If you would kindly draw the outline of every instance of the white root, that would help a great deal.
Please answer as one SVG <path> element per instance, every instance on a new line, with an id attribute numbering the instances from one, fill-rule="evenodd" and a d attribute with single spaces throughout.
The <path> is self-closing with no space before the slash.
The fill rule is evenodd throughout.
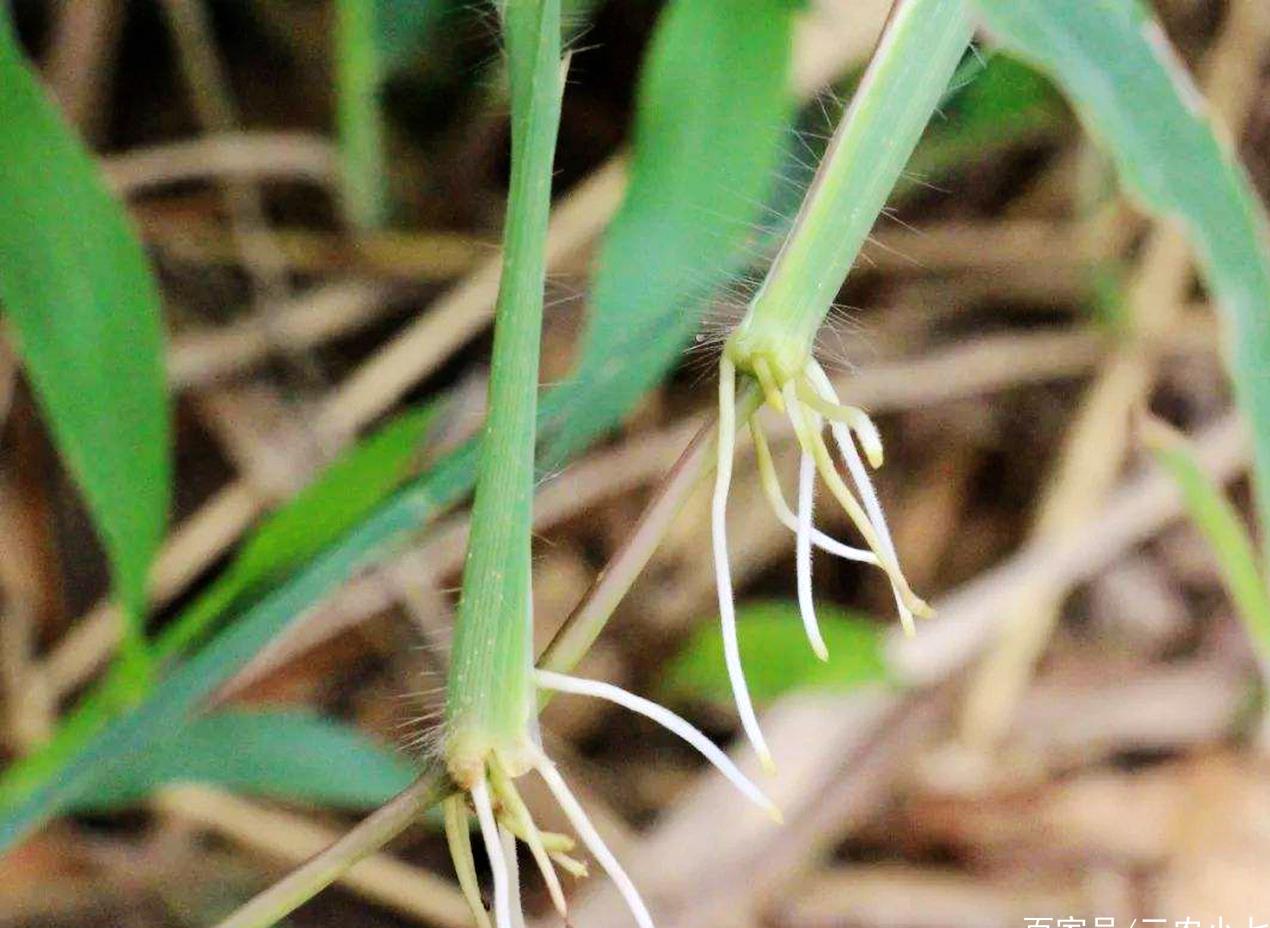
<path id="1" fill-rule="evenodd" d="M 603 699 L 645 716 L 684 740 L 699 752 L 745 796 L 777 820 L 781 820 L 781 814 L 775 805 L 758 786 L 741 772 L 726 754 L 703 733 L 677 714 L 654 702 L 629 692 L 613 684 L 570 676 L 540 669 L 535 676 L 540 687 L 560 692 Z"/>
<path id="2" fill-rule="evenodd" d="M 820 629 L 815 610 L 812 577 L 812 547 L 811 540 L 816 470 L 814 458 L 804 450 L 800 455 L 799 478 L 798 515 L 796 537 L 796 573 L 798 602 L 805 631 L 813 651 L 821 661 L 828 660 L 828 651 Z"/>
<path id="3" fill-rule="evenodd" d="M 742 727 L 765 769 L 774 770 L 774 763 L 759 726 L 745 679 L 739 649 L 726 531 L 726 509 L 730 488 L 736 429 L 736 374 L 734 365 L 725 355 L 720 364 L 719 392 L 718 461 L 712 504 L 712 543 L 726 667 Z"/>
<path id="4" fill-rule="evenodd" d="M 778 520 L 793 533 L 798 532 L 797 518 L 787 503 L 773 464 L 770 449 L 761 426 L 756 416 L 750 418 L 750 426 L 755 445 L 760 481 L 765 494 Z M 847 545 L 817 529 L 813 525 L 811 531 L 812 544 L 829 554 L 848 560 L 877 566 L 879 562 L 876 555 L 872 551 Z"/>
<path id="5" fill-rule="evenodd" d="M 640 928 L 654 928 L 654 924 L 647 908 L 632 881 L 607 847 L 554 765 L 540 750 L 535 747 L 536 758 L 535 767 L 570 822 L 579 839 L 609 876 L 622 896 Z"/>
<path id="6" fill-rule="evenodd" d="M 516 850 L 516 839 L 512 832 L 505 827 L 500 826 L 499 831 L 502 854 L 508 876 L 509 890 L 509 909 L 513 928 L 526 928 L 520 893 L 519 865 Z"/>
<path id="7" fill-rule="evenodd" d="M 830 424 L 830 429 L 859 493 L 866 512 L 877 536 L 881 557 L 888 567 L 898 575 L 900 571 L 897 553 L 878 496 L 858 451 L 850 427 L 834 419 Z M 840 406 L 838 397 L 829 378 L 817 362 L 813 361 L 808 365 L 808 375 L 812 385 L 826 401 Z M 910 635 L 915 633 L 914 617 L 896 577 L 892 577 L 893 591 L 904 632 Z M 877 429 L 871 429 L 875 437 Z"/>
<path id="8" fill-rule="evenodd" d="M 496 928 L 514 928 L 510 906 L 510 883 L 506 860 L 499 836 L 499 829 L 494 816 L 486 780 L 482 775 L 471 788 L 470 792 L 480 827 L 483 842 L 489 862 L 494 884 L 494 912 Z"/>

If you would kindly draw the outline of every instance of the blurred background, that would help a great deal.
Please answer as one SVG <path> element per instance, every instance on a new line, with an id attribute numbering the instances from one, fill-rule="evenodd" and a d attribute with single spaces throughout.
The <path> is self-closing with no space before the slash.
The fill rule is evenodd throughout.
<path id="1" fill-rule="evenodd" d="M 1270 921 L 1270 782 L 1254 651 L 1236 618 L 1214 557 L 1143 450 L 1136 423 L 1146 408 L 1193 436 L 1202 459 L 1247 509 L 1247 445 L 1233 416 L 1214 317 L 1175 230 L 1148 221 L 1118 194 L 1111 167 L 1046 80 L 984 44 L 923 144 L 843 293 L 822 348 L 847 400 L 874 413 L 888 450 L 878 483 L 910 581 L 941 610 L 910 642 L 895 634 L 890 590 L 875 572 L 820 558 L 815 578 L 833 661 L 820 666 L 805 646 L 794 597 L 794 542 L 763 502 L 751 452 L 739 454 L 729 522 L 744 649 L 782 776 L 771 787 L 789 822 L 781 828 L 751 817 L 695 757 L 660 729 L 598 703 L 560 699 L 544 714 L 544 738 L 665 928 L 883 926 L 1259 925 Z M 435 451 L 471 435 L 481 418 L 510 136 L 491 12 L 462 0 L 379 0 L 383 189 L 350 192 L 337 147 L 335 9 L 321 0 L 15 0 L 14 19 L 52 94 L 128 205 L 162 283 L 175 411 L 176 498 L 171 533 L 154 572 L 157 627 L 208 589 L 258 518 L 301 490 L 358 434 L 431 397 L 447 396 L 428 440 Z M 296 622 L 215 696 L 216 706 L 304 710 L 342 723 L 358 740 L 311 743 L 314 779 L 338 778 L 350 788 L 298 794 L 241 771 L 201 783 L 178 771 L 144 795 L 56 822 L 7 856 L 0 868 L 0 926 L 210 926 L 404 785 L 438 708 L 466 525 L 456 510 Z M 41 742 L 110 654 L 107 565 L 9 348 L 0 340 L 0 748 L 11 759 Z M 545 644 L 615 552 L 715 401 L 715 337 L 738 312 L 728 297 L 709 307 L 699 342 L 604 442 L 543 478 L 537 512 L 535 595 L 540 644 Z M 595 0 L 574 10 L 577 34 L 560 136 L 542 380 L 566 378 L 575 357 L 601 232 L 620 202 L 641 64 L 664 6 L 651 0 Z M 580 671 L 668 702 L 722 742 L 736 733 L 719 644 L 706 493 L 695 494 Z M 1262 192 L 1270 190 L 1270 17 L 1264 0 L 1155 0 L 1154 7 Z M 296 928 L 468 924 L 439 831 L 426 820 L 285 921 Z M 795 32 L 794 80 L 805 100 L 776 200 L 787 217 L 883 24 L 883 0 L 810 0 Z M 589 928 L 629 923 L 621 901 L 599 876 L 572 886 L 572 924 Z M 790 486 L 796 454 L 784 433 L 773 450 Z M 532 882 L 526 899 L 546 924 L 559 924 Z M 539 820 L 560 827 L 552 804 L 537 802 Z M 239 749 L 212 739 L 203 749 L 220 758 Z"/>

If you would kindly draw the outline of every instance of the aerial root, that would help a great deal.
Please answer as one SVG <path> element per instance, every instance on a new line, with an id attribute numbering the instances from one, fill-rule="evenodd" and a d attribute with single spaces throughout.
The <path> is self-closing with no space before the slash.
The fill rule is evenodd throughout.
<path id="1" fill-rule="evenodd" d="M 584 847 L 606 872 L 622 896 L 640 928 L 655 928 L 651 916 L 636 887 L 602 839 L 554 765 L 538 748 L 534 745 L 535 759 L 534 766 L 561 808 Z"/>
<path id="2" fill-rule="evenodd" d="M 712 544 L 726 668 L 742 727 L 765 769 L 774 771 L 774 763 L 759 726 L 745 678 L 740 656 L 726 532 L 726 510 L 731 480 L 736 428 L 736 367 L 725 354 L 720 363 L 718 436 L 717 441 L 718 460 L 712 504 Z"/>
<path id="3" fill-rule="evenodd" d="M 748 799 L 779 822 L 781 814 L 773 802 L 703 733 L 677 714 L 656 703 L 609 683 L 580 678 L 539 669 L 536 673 L 537 685 L 553 691 L 603 699 L 642 715 L 665 728 L 685 741 L 698 751 Z"/>

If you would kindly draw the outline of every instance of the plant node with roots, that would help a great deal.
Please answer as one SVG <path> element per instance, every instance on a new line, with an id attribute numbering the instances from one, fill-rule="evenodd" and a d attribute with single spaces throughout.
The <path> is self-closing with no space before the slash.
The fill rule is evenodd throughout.
<path id="1" fill-rule="evenodd" d="M 445 740 L 448 773 L 461 790 L 444 801 L 445 830 L 460 886 L 479 928 L 492 928 L 482 899 L 469 830 L 469 811 L 475 815 L 493 879 L 493 925 L 497 928 L 517 928 L 524 925 L 516 866 L 516 840 L 525 843 L 560 915 L 567 916 L 567 903 L 557 868 L 575 877 L 587 876 L 586 865 L 573 855 L 575 840 L 566 835 L 539 830 L 514 781 L 530 771 L 539 774 L 584 847 L 613 880 L 640 928 L 653 928 L 652 918 L 636 887 L 597 832 L 587 814 L 541 746 L 536 725 L 526 724 L 518 739 L 474 754 L 472 746 L 481 742 L 471 729 L 455 731 Z M 539 670 L 532 677 L 536 689 L 598 697 L 644 715 L 689 743 L 738 788 L 744 796 L 779 822 L 782 816 L 769 798 L 706 736 L 681 717 L 655 703 L 610 684 Z"/>
<path id="2" fill-rule="evenodd" d="M 752 315 L 736 330 L 723 349 L 719 380 L 718 460 L 712 510 L 712 541 L 726 665 L 742 727 L 766 768 L 774 767 L 750 698 L 740 657 L 726 531 L 726 513 L 737 427 L 737 376 L 748 376 L 758 383 L 764 403 L 745 416 L 754 440 L 762 488 L 778 520 L 796 534 L 797 593 L 802 619 L 811 647 L 822 661 L 829 656 L 815 613 L 812 588 L 812 547 L 839 557 L 880 567 L 890 580 L 901 622 L 907 634 L 914 633 L 914 616 L 931 616 L 931 608 L 912 591 L 901 569 L 885 517 L 865 464 L 877 469 L 883 462 L 883 448 L 878 430 L 863 409 L 842 404 L 831 381 L 815 358 L 785 331 L 780 338 L 763 338 L 750 323 Z M 787 504 L 760 417 L 763 404 L 788 417 L 801 449 L 796 513 Z M 817 474 L 846 513 L 865 544 L 862 548 L 844 544 L 814 527 L 813 514 Z M 855 489 L 843 479 L 825 436 L 826 425 Z"/>

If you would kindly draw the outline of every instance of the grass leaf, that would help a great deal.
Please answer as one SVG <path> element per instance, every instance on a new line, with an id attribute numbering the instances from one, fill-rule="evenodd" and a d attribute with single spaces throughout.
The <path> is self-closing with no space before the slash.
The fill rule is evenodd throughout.
<path id="1" fill-rule="evenodd" d="M 423 461 L 426 438 L 438 408 L 433 403 L 397 416 L 373 435 L 342 454 L 306 488 L 262 522 L 240 550 L 231 571 L 244 587 L 275 579 L 308 560 L 355 525 L 404 482 L 419 471 Z"/>
<path id="2" fill-rule="evenodd" d="M 414 765 L 389 747 L 381 745 L 349 725 L 299 711 L 255 711 L 231 710 L 199 718 L 116 768 L 109 768 L 74 805 L 76 811 L 113 809 L 139 800 L 159 786 L 181 782 L 213 784 L 241 792 L 285 800 L 296 800 L 355 810 L 383 803 L 409 785 L 415 777 Z"/>
<path id="3" fill-rule="evenodd" d="M 748 603 L 738 609 L 738 631 L 741 653 L 746 656 L 747 680 L 754 701 L 768 704 L 783 694 L 800 689 L 848 690 L 864 684 L 882 682 L 888 679 L 879 624 L 861 616 L 819 604 L 817 609 L 820 627 L 831 656 L 828 662 L 818 660 L 808 645 L 797 603 L 781 601 Z M 718 621 L 703 623 L 669 664 L 661 680 L 661 687 L 667 695 L 680 700 L 698 699 L 725 705 L 732 704 L 732 690 L 724 665 L 723 644 Z"/>
<path id="4" fill-rule="evenodd" d="M 217 620 L 261 590 L 281 580 L 351 530 L 418 470 L 427 433 L 437 407 L 432 404 L 396 417 L 374 435 L 347 450 L 307 488 L 258 526 L 220 577 L 165 627 L 153 646 L 156 660 L 179 656 L 204 637 Z M 53 738 L 32 754 L 18 760 L 0 776 L 0 804 L 12 804 L 48 776 L 131 701 L 120 690 L 118 673 L 112 673 L 88 694 L 60 724 Z"/>
<path id="5" fill-rule="evenodd" d="M 223 575 L 166 629 L 157 644 L 161 658 L 181 653 L 239 598 L 285 577 L 358 524 L 413 475 L 418 473 L 424 457 L 427 434 L 437 412 L 437 404 L 432 403 L 397 416 L 375 433 L 344 452 L 308 486 L 263 521 L 246 540 Z"/>
<path id="6" fill-rule="evenodd" d="M 673 364 L 699 325 L 709 297 L 745 260 L 744 246 L 760 222 L 785 145 L 795 105 L 788 78 L 795 4 L 789 0 L 676 0 L 665 8 L 646 57 L 639 88 L 629 188 L 603 242 L 576 381 L 589 387 L 578 392 L 579 403 L 569 406 L 550 448 L 553 459 L 579 448 L 600 422 L 612 422 L 624 414 Z M 599 403 L 590 395 L 603 384 Z"/>
<path id="7" fill-rule="evenodd" d="M 58 447 L 83 493 L 110 560 L 118 597 L 129 619 L 130 654 L 141 659 L 148 570 L 164 530 L 170 496 L 169 426 L 159 298 L 146 258 L 119 202 L 106 189 L 93 160 L 66 125 L 23 59 L 6 13 L 0 10 L 0 283 L 0 304 L 17 337 L 17 348 Z"/>
<path id="8" fill-rule="evenodd" d="M 1266 665 L 1270 667 L 1270 595 L 1259 569 L 1255 546 L 1236 509 L 1199 464 L 1191 447 L 1184 437 L 1160 421 L 1151 419 L 1145 424 L 1145 438 L 1158 463 L 1171 475 L 1181 489 L 1188 513 L 1211 547 L 1229 594 L 1256 650 Z"/>
<path id="9" fill-rule="evenodd" d="M 1265 215 L 1243 169 L 1214 132 L 1206 113 L 1206 105 L 1175 56 L 1159 26 L 1135 0 L 975 0 L 990 27 L 1008 48 L 1051 74 L 1114 157 L 1123 183 L 1153 211 L 1183 222 L 1196 251 L 1207 282 L 1225 318 L 1230 365 L 1238 401 L 1254 431 L 1255 458 L 1254 469 L 1260 522 L 1270 529 L 1270 381 L 1264 374 L 1270 367 L 1270 243 Z"/>
<path id="10" fill-rule="evenodd" d="M 52 815 L 60 813 L 89 795 L 95 783 L 127 765 L 129 757 L 139 755 L 190 722 L 203 700 L 238 671 L 286 626 L 351 578 L 356 572 L 387 556 L 444 505 L 455 502 L 469 488 L 476 448 L 470 445 L 448 457 L 427 476 L 381 508 L 277 588 L 246 610 L 208 645 L 162 680 L 146 700 L 86 739 L 72 757 L 30 789 L 4 796 L 4 816 L 0 820 L 0 850 L 6 849 Z"/>

